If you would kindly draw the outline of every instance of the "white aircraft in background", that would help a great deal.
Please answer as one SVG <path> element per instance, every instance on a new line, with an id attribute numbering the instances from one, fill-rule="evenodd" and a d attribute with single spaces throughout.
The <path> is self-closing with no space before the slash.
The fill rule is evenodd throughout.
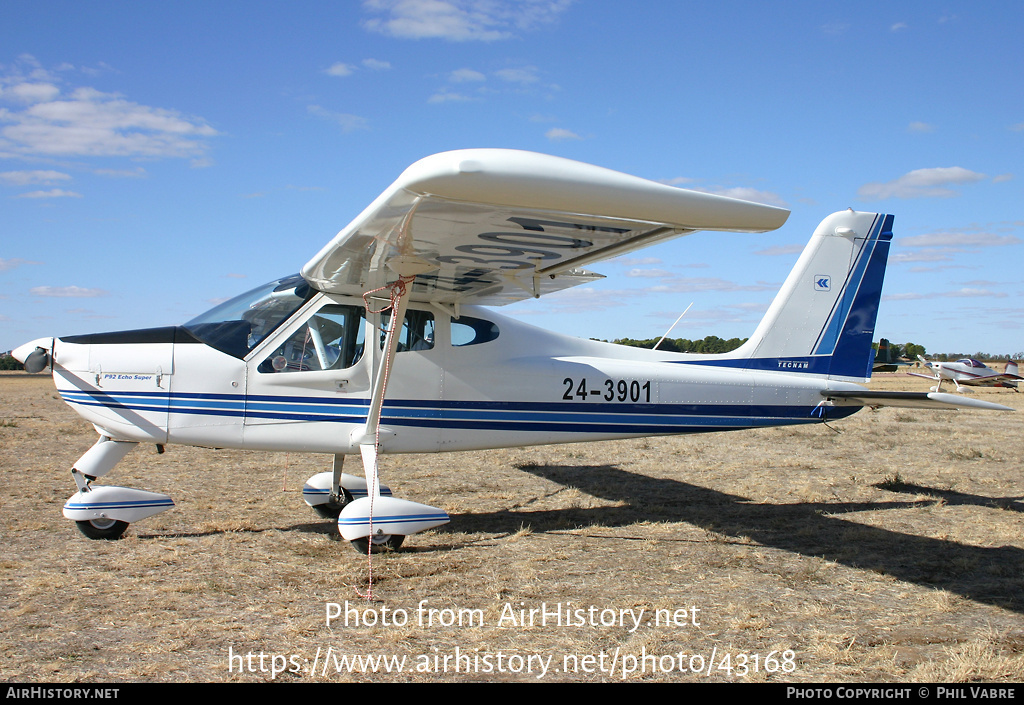
<path id="1" fill-rule="evenodd" d="M 1000 373 L 975 359 L 965 358 L 952 362 L 931 362 L 922 356 L 918 356 L 924 366 L 934 371 L 932 375 L 910 372 L 908 374 L 919 377 L 936 380 L 938 384 L 930 389 L 935 392 L 941 392 L 941 385 L 944 380 L 952 380 L 958 393 L 962 386 L 1006 387 L 1017 390 L 1018 383 L 1022 378 L 1018 373 L 1018 365 L 1016 361 L 1011 360 L 1006 363 L 1005 373 Z"/>
<path id="2" fill-rule="evenodd" d="M 362 552 L 398 547 L 406 536 L 449 522 L 444 510 L 393 497 L 378 476 L 378 454 L 452 451 L 730 430 L 825 422 L 848 416 L 865 406 L 1009 408 L 949 394 L 870 391 L 858 385 L 871 377 L 872 337 L 890 240 L 892 216 L 843 210 L 821 222 L 762 321 L 744 346 L 722 355 L 672 353 L 577 339 L 539 329 L 481 308 L 544 295 L 599 278 L 582 266 L 699 230 L 762 232 L 780 227 L 788 217 L 787 210 L 675 188 L 569 160 L 526 152 L 484 149 L 441 153 L 417 162 L 295 275 L 275 281 L 229 301 L 181 326 L 35 340 L 14 351 L 31 372 L 50 367 L 60 396 L 99 431 L 100 439 L 75 463 L 72 473 L 78 488 L 63 509 L 88 538 L 117 539 L 129 524 L 174 506 L 168 495 L 95 483 L 140 442 L 333 454 L 334 469 L 309 478 L 303 496 L 321 515 L 338 518 L 340 533 Z M 342 473 L 343 457 L 359 453 L 364 477 Z"/>

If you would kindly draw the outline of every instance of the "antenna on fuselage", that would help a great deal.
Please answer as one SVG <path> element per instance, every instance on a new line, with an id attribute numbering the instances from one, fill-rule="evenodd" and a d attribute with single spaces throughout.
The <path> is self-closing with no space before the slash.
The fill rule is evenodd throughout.
<path id="1" fill-rule="evenodd" d="M 693 301 L 679 316 L 668 330 L 656 344 L 653 348 L 653 350 L 656 350 L 672 331 L 674 328 L 693 305 Z"/>

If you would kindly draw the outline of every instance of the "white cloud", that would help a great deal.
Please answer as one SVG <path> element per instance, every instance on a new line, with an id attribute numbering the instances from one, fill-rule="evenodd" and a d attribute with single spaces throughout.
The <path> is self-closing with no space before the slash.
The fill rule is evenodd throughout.
<path id="1" fill-rule="evenodd" d="M 908 131 L 918 133 L 927 133 L 935 131 L 935 127 L 931 124 L 919 121 L 912 121 L 908 127 Z"/>
<path id="2" fill-rule="evenodd" d="M 358 70 L 358 66 L 342 62 L 336 62 L 328 68 L 324 70 L 325 74 L 335 77 L 347 77 L 352 75 Z M 391 65 L 389 62 L 372 58 L 366 58 L 360 62 L 363 67 L 372 71 L 382 71 L 391 69 Z"/>
<path id="3" fill-rule="evenodd" d="M 428 103 L 461 102 L 469 102 L 476 99 L 465 94 L 454 92 L 446 89 L 442 89 L 428 98 Z"/>
<path id="4" fill-rule="evenodd" d="M 49 170 L 32 170 L 30 171 L 18 171 L 4 172 L 0 173 L 0 182 L 7 184 L 21 186 L 33 184 L 46 185 L 51 185 L 57 182 L 70 180 L 72 177 L 65 173 Z"/>
<path id="5" fill-rule="evenodd" d="M 953 261 L 954 255 L 962 252 L 962 250 L 946 248 L 927 248 L 912 252 L 898 252 L 892 253 L 889 257 L 890 264 L 900 264 L 916 262 L 938 262 Z"/>
<path id="6" fill-rule="evenodd" d="M 937 296 L 956 298 L 986 297 L 1001 298 L 1008 296 L 1003 292 L 994 292 L 988 289 L 981 289 L 965 287 L 954 291 L 946 292 L 941 294 L 937 294 Z"/>
<path id="7" fill-rule="evenodd" d="M 0 78 L 0 100 L 14 106 L 10 109 L 0 109 L 4 124 L 0 131 L 0 151 L 9 155 L 168 157 L 197 157 L 203 155 L 208 146 L 205 140 L 219 133 L 200 118 L 187 116 L 177 111 L 138 104 L 116 94 L 106 93 L 87 87 L 64 89 L 57 78 L 37 65 L 31 57 L 22 57 L 20 64 L 8 68 Z"/>
<path id="8" fill-rule="evenodd" d="M 350 114 L 334 112 L 317 105 L 312 105 L 308 107 L 309 113 L 338 124 L 345 133 L 353 132 L 357 130 L 368 129 L 368 122 L 366 118 Z"/>
<path id="9" fill-rule="evenodd" d="M 364 67 L 371 70 L 388 70 L 392 68 L 390 62 L 385 61 L 372 58 L 367 58 L 361 62 Z"/>
<path id="10" fill-rule="evenodd" d="M 1011 235 L 998 235 L 991 233 L 980 232 L 976 233 L 946 232 L 938 232 L 900 238 L 897 243 L 902 247 L 926 247 L 937 248 L 941 247 L 956 248 L 972 248 L 1013 245 L 1022 243 L 1021 239 Z"/>
<path id="11" fill-rule="evenodd" d="M 667 270 L 661 269 L 645 269 L 635 268 L 626 272 L 626 276 L 630 277 L 649 278 L 664 278 L 672 276 L 672 273 Z"/>
<path id="12" fill-rule="evenodd" d="M 64 189 L 52 189 L 48 191 L 35 191 L 17 195 L 13 198 L 28 198 L 32 199 L 45 198 L 61 198 L 66 197 L 81 198 L 82 194 L 76 192 L 63 190 Z"/>
<path id="13" fill-rule="evenodd" d="M 328 75 L 336 77 L 345 77 L 350 75 L 357 69 L 353 65 L 337 62 L 324 71 Z"/>
<path id="14" fill-rule="evenodd" d="M 681 186 L 685 184 L 693 183 L 695 179 L 687 177 L 673 177 L 675 178 L 663 179 L 659 180 L 659 183 L 661 183 L 672 186 Z"/>
<path id="15" fill-rule="evenodd" d="M 84 288 L 72 285 L 59 287 L 49 286 L 41 286 L 30 289 L 30 294 L 35 296 L 52 297 L 78 297 L 87 298 L 103 296 L 109 294 L 105 290 L 94 288 Z"/>
<path id="16" fill-rule="evenodd" d="M 662 264 L 663 260 L 656 257 L 642 257 L 620 256 L 608 261 L 618 264 L 629 266 L 651 265 L 656 264 Z"/>
<path id="17" fill-rule="evenodd" d="M 724 187 L 702 188 L 694 187 L 693 190 L 727 197 L 742 200 L 784 207 L 786 206 L 786 202 L 778 195 L 772 192 L 764 191 L 748 187 Z"/>
<path id="18" fill-rule="evenodd" d="M 133 169 L 118 170 L 114 169 L 97 169 L 92 172 L 97 175 L 115 178 L 145 178 L 147 174 L 146 170 L 141 167 L 137 167 Z"/>
<path id="19" fill-rule="evenodd" d="M 558 87 L 554 85 L 541 85 L 538 68 L 531 66 L 524 67 L 499 69 L 488 75 L 480 71 L 465 67 L 454 70 L 447 74 L 446 79 L 449 84 L 457 84 L 467 89 L 471 84 L 476 84 L 472 94 L 454 92 L 449 88 L 441 88 L 428 101 L 435 103 L 457 101 L 482 100 L 495 93 L 524 92 L 534 91 L 539 88 L 550 91 L 557 91 Z M 572 135 L 566 131 L 555 131 L 553 139 L 581 139 Z M 553 122 L 554 118 L 535 115 L 529 118 L 531 122 Z M 491 78 L 498 79 L 487 86 L 483 85 Z"/>
<path id="20" fill-rule="evenodd" d="M 59 87 L 51 83 L 36 83 L 24 82 L 5 87 L 0 86 L 0 97 L 26 103 L 31 103 L 44 102 L 55 99 L 60 93 Z"/>
<path id="21" fill-rule="evenodd" d="M 928 168 L 911 171 L 895 180 L 884 183 L 871 183 L 863 185 L 858 191 L 858 196 L 863 199 L 885 200 L 891 197 L 908 199 L 913 198 L 936 197 L 944 198 L 955 197 L 959 193 L 948 186 L 977 182 L 986 179 L 986 175 L 960 167 L 946 167 L 944 168 Z"/>
<path id="22" fill-rule="evenodd" d="M 522 85 L 528 85 L 538 81 L 537 68 L 531 66 L 529 67 L 502 69 L 495 72 L 496 76 L 505 81 Z"/>
<path id="23" fill-rule="evenodd" d="M 486 76 L 482 72 L 467 68 L 462 68 L 451 72 L 449 75 L 448 80 L 454 83 L 471 82 L 482 82 L 486 80 Z"/>
<path id="24" fill-rule="evenodd" d="M 452 41 L 493 41 L 506 39 L 515 36 L 515 32 L 529 30 L 541 24 L 552 22 L 571 4 L 571 0 L 363 0 L 364 9 L 375 16 L 364 23 L 365 29 L 400 38 L 417 39 L 437 38 Z"/>
<path id="25" fill-rule="evenodd" d="M 552 141 L 577 140 L 582 140 L 583 138 L 579 135 L 569 130 L 561 128 L 552 128 L 545 133 L 545 137 Z"/>
<path id="26" fill-rule="evenodd" d="M 27 260 L 19 258 L 4 259 L 0 257 L 0 272 L 4 271 L 8 271 L 25 264 L 34 265 L 42 264 L 40 262 Z"/>
<path id="27" fill-rule="evenodd" d="M 714 277 L 679 277 L 668 281 L 661 285 L 652 287 L 647 291 L 660 293 L 671 292 L 680 293 L 685 292 L 718 291 L 774 291 L 778 290 L 778 285 L 760 282 L 756 284 L 744 285 Z"/>
<path id="28" fill-rule="evenodd" d="M 894 32 L 902 30 L 907 28 L 909 26 L 905 23 L 901 22 L 897 22 L 890 26 L 890 31 Z"/>
<path id="29" fill-rule="evenodd" d="M 984 232 L 937 232 L 901 238 L 897 242 L 899 249 L 891 254 L 889 260 L 891 264 L 962 262 L 966 254 L 979 252 L 981 248 L 1015 245 L 1023 242 L 1013 235 L 1000 235 Z M 917 272 L 934 272 L 954 268 L 967 268 L 962 264 L 937 267 L 919 267 L 909 270 Z M 909 248 L 909 252 L 902 249 Z"/>
<path id="30" fill-rule="evenodd" d="M 575 287 L 553 293 L 543 298 L 544 313 L 572 313 L 601 311 L 622 306 L 628 304 L 630 300 L 643 295 L 643 290 L 637 289 L 603 290 L 586 287 Z M 519 312 L 521 315 L 526 312 Z"/>

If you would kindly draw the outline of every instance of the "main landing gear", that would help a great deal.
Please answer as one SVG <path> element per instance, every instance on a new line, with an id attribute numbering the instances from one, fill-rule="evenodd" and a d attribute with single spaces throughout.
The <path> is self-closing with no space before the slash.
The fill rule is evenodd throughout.
<path id="1" fill-rule="evenodd" d="M 390 488 L 379 484 L 379 492 L 371 502 L 365 478 L 341 472 L 344 455 L 335 455 L 334 470 L 316 474 L 308 479 L 303 489 L 303 500 L 322 517 L 337 520 L 339 532 L 362 555 L 398 550 L 407 535 L 420 532 L 448 522 L 449 516 L 440 509 L 393 497 Z"/>
<path id="2" fill-rule="evenodd" d="M 343 456 L 336 453 L 334 467 L 327 484 L 328 496 L 323 503 L 343 506 L 337 518 L 339 531 L 361 553 L 365 554 L 398 548 L 406 536 L 448 523 L 449 517 L 443 510 L 394 497 L 379 483 L 378 460 L 382 441 L 395 433 L 380 424 L 385 392 L 407 306 L 406 290 L 417 275 L 435 269 L 433 265 L 410 255 L 402 254 L 389 259 L 386 266 L 400 276 L 398 280 L 362 295 L 370 313 L 369 299 L 376 292 L 389 291 L 390 304 L 372 313 L 379 315 L 390 308 L 390 317 L 382 351 L 376 345 L 368 346 L 376 357 L 376 371 L 371 377 L 371 395 L 365 425 L 353 431 L 349 439 L 351 447 L 359 447 L 364 471 L 364 479 L 361 484 L 364 496 L 356 497 L 354 491 L 349 490 L 352 500 L 346 503 L 341 502 L 347 488 L 341 471 Z M 414 207 L 400 226 L 402 235 L 406 234 Z M 380 329 L 384 327 L 383 318 L 379 317 Z"/>

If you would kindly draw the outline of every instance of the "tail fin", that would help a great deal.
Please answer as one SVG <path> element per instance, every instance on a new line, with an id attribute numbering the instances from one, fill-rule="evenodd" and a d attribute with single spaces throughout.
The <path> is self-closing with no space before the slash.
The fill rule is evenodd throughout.
<path id="1" fill-rule="evenodd" d="M 747 358 L 744 367 L 799 372 L 849 380 L 867 381 L 871 375 L 873 334 L 892 232 L 893 216 L 848 210 L 830 215 L 819 225 L 768 311 L 750 339 L 729 357 Z"/>
<path id="2" fill-rule="evenodd" d="M 1009 360 L 1006 365 L 1005 374 L 1019 376 L 1018 363 L 1014 360 Z"/>

